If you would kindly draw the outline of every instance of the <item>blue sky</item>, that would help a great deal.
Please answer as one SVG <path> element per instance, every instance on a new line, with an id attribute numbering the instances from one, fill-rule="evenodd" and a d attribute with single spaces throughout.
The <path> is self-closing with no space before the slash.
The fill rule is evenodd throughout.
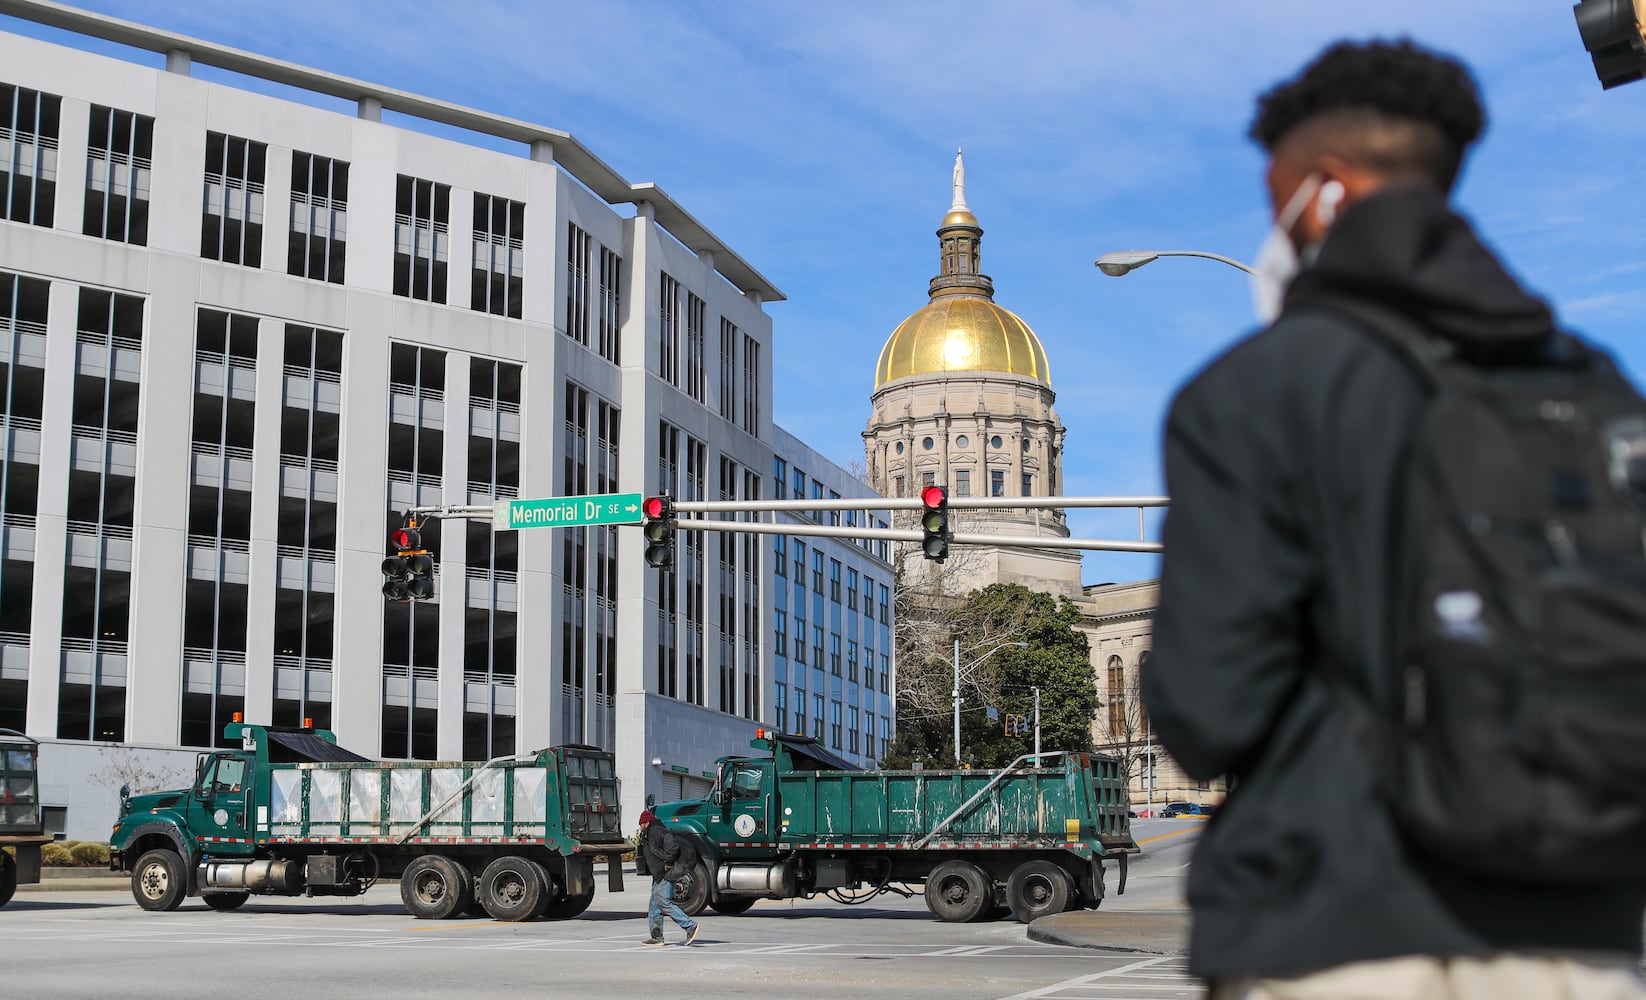
<path id="1" fill-rule="evenodd" d="M 1268 223 L 1259 152 L 1244 136 L 1255 96 L 1337 38 L 1405 35 L 1463 57 L 1481 80 L 1491 123 L 1461 182 L 1457 201 L 1525 282 L 1551 299 L 1567 324 L 1612 348 L 1636 377 L 1646 372 L 1646 169 L 1646 81 L 1603 93 L 1577 34 L 1568 0 L 1381 0 L 1377 4 L 1288 0 L 1235 4 L 1055 0 L 784 3 L 772 0 L 425 3 L 294 0 L 279 5 L 88 0 L 86 8 L 569 131 L 632 181 L 656 181 L 789 295 L 774 305 L 776 420 L 840 463 L 860 458 L 875 356 L 890 331 L 921 304 L 937 262 L 934 228 L 947 208 L 953 150 L 966 148 L 968 201 L 986 230 L 982 257 L 1001 304 L 1020 314 L 1044 340 L 1067 436 L 1066 494 L 1159 493 L 1158 428 L 1173 389 L 1254 322 L 1245 276 L 1210 260 L 1165 259 L 1120 280 L 1099 275 L 1091 260 L 1108 249 L 1202 249 L 1250 261 Z M 1086 581 L 1134 579 L 1154 572 L 1150 556 L 1089 554 Z M 1070 512 L 1075 534 L 1108 538 L 1135 535 L 1135 514 Z M 0 17 L 7 29 L 48 37 L 55 33 Z"/>

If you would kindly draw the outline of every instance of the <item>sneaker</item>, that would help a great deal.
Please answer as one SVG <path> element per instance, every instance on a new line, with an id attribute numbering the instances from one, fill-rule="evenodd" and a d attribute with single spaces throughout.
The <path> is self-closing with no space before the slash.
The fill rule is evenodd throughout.
<path id="1" fill-rule="evenodd" d="M 654 946 L 661 946 L 665 944 L 665 940 L 660 936 L 654 936 L 643 940 L 643 945 Z"/>
<path id="2" fill-rule="evenodd" d="M 691 945 L 697 939 L 701 926 L 700 924 L 694 924 L 687 932 L 684 945 Z"/>

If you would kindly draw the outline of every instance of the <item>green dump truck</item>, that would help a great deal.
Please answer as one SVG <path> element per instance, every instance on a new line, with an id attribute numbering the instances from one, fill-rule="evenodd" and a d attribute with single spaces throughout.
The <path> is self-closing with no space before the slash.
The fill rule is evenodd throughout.
<path id="1" fill-rule="evenodd" d="M 199 755 L 192 788 L 123 798 L 111 839 L 111 869 L 130 873 L 133 897 L 144 910 L 171 911 L 192 894 L 216 911 L 236 910 L 252 895 L 356 896 L 384 878 L 397 878 L 404 907 L 415 917 L 438 919 L 482 911 L 499 920 L 575 917 L 589 905 L 595 892 L 594 862 L 604 857 L 612 891 L 621 890 L 621 854 L 630 848 L 620 833 L 618 785 L 611 753 L 588 747 L 557 747 L 486 762 L 375 762 L 341 748 L 330 731 L 231 723 L 224 728 L 231 747 Z"/>
<path id="2" fill-rule="evenodd" d="M 39 802 L 38 763 L 38 743 L 21 733 L 8 729 L 0 729 L 0 847 L 8 850 L 0 850 L 0 907 L 9 903 L 19 884 L 33 884 L 40 882 L 41 846 L 54 838 L 45 831 Z"/>
<path id="3" fill-rule="evenodd" d="M 928 909 L 943 921 L 960 922 L 994 918 L 1008 910 L 1025 922 L 1059 910 L 1098 906 L 1104 894 L 1104 859 L 1120 859 L 1120 891 L 1124 891 L 1126 859 L 1138 849 L 1131 836 L 1119 763 L 1105 756 L 1073 753 L 1026 755 L 1003 770 L 860 771 L 808 738 L 759 731 L 750 748 L 768 751 L 769 757 L 722 757 L 709 799 L 658 805 L 656 815 L 674 833 L 693 839 L 703 860 L 676 890 L 676 900 L 690 914 L 711 907 L 722 914 L 742 914 L 758 900 L 827 895 L 841 902 L 862 902 L 886 891 L 912 896 L 921 882 Z"/>

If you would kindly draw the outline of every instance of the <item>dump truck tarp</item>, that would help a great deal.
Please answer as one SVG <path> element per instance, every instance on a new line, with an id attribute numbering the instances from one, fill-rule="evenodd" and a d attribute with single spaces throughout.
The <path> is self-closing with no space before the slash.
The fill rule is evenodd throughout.
<path id="1" fill-rule="evenodd" d="M 787 735 L 777 737 L 791 755 L 796 766 L 816 770 L 830 770 L 859 771 L 864 769 L 844 758 L 830 751 L 820 743 L 814 740 Z"/>
<path id="2" fill-rule="evenodd" d="M 273 763 L 367 762 L 371 760 L 349 751 L 334 743 L 307 733 L 285 733 L 272 731 L 267 734 L 270 741 L 269 760 Z"/>

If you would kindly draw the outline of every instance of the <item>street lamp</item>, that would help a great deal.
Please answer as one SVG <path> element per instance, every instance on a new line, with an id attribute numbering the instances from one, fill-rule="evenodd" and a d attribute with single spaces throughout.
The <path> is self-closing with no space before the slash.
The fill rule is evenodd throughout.
<path id="1" fill-rule="evenodd" d="M 960 710 L 961 704 L 960 681 L 962 672 L 960 662 L 960 638 L 956 635 L 953 646 L 953 718 L 955 766 L 958 768 L 961 762 L 960 751 Z M 967 667 L 968 671 L 974 669 L 980 665 L 990 656 L 1001 649 L 1009 647 L 1027 648 L 1029 643 L 1020 641 L 1012 641 L 997 644 L 975 660 Z"/>
<path id="2" fill-rule="evenodd" d="M 1114 277 L 1123 276 L 1163 256 L 1184 256 L 1208 258 L 1233 266 L 1249 274 L 1254 272 L 1250 266 L 1228 257 L 1213 253 L 1197 251 L 1153 250 L 1149 251 L 1121 251 L 1105 253 L 1094 261 L 1094 265 L 1105 274 Z"/>

